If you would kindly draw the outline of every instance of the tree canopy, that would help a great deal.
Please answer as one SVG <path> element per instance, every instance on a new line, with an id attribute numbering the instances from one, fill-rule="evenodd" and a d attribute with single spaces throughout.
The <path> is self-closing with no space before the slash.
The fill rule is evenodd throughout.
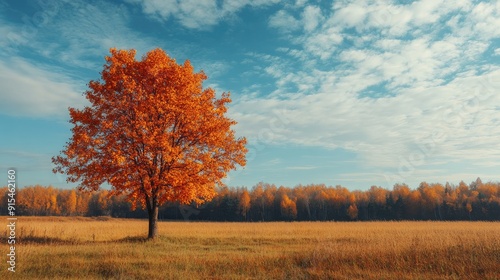
<path id="1" fill-rule="evenodd" d="M 246 138 L 237 138 L 232 127 L 237 122 L 225 116 L 227 111 L 226 104 L 231 102 L 230 93 L 223 93 L 219 99 L 212 88 L 203 89 L 202 84 L 208 77 L 202 72 L 195 73 L 188 59 L 180 66 L 161 49 L 156 49 L 146 53 L 140 61 L 135 60 L 136 50 L 111 50 L 101 75 L 101 80 L 90 82 L 84 95 L 91 105 L 81 109 L 69 108 L 72 131 L 72 137 L 59 156 L 53 157 L 54 171 L 66 174 L 68 182 L 78 182 L 81 190 L 98 190 L 102 184 L 107 183 L 112 187 L 111 194 L 126 194 L 133 204 L 139 203 L 148 210 L 150 220 L 149 237 L 154 238 L 157 233 L 156 223 L 159 206 L 168 201 L 176 201 L 182 203 L 201 203 L 215 197 L 215 186 L 223 185 L 222 180 L 230 170 L 235 169 L 237 165 L 245 166 Z"/>

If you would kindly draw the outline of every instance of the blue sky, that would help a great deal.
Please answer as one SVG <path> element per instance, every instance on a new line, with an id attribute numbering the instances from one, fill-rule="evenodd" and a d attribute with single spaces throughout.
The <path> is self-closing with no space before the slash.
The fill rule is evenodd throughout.
<path id="1" fill-rule="evenodd" d="M 87 104 L 82 95 L 89 81 L 98 77 L 110 48 L 137 49 L 139 56 L 156 47 L 162 48 L 179 62 L 189 59 L 197 70 L 203 70 L 210 78 L 203 84 L 221 93 L 230 90 L 233 100 L 227 113 L 239 123 L 235 128 L 238 135 L 248 137 L 248 165 L 230 173 L 225 182 L 229 185 L 251 187 L 260 181 L 289 186 L 300 184 L 321 183 L 363 190 L 375 185 L 390 188 L 397 182 L 405 182 L 416 188 L 420 182 L 470 182 L 479 177 L 484 181 L 499 181 L 500 174 L 500 1 L 441 0 L 407 1 L 342 1 L 212 0 L 42 1 L 0 1 L 0 170 L 17 167 L 20 185 L 42 184 L 70 189 L 63 176 L 52 174 L 51 157 L 58 154 L 71 135 L 67 107 L 82 107 Z"/>

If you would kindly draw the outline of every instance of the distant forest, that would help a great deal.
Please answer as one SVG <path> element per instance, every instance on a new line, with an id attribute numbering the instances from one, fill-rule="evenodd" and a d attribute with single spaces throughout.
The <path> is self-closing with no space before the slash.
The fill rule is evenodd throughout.
<path id="1" fill-rule="evenodd" d="M 470 184 L 461 182 L 457 185 L 422 182 L 415 190 L 404 184 L 396 184 L 391 191 L 374 185 L 367 191 L 351 191 L 341 186 L 331 187 L 323 185 L 299 185 L 292 188 L 263 183 L 259 183 L 250 189 L 239 187 L 218 187 L 218 195 L 211 201 L 201 205 L 180 205 L 176 203 L 165 204 L 160 209 L 159 216 L 161 220 L 241 221 L 333 221 L 408 220 L 500 220 L 500 183 L 496 182 L 483 183 L 479 178 Z M 85 216 L 108 216 L 124 218 L 147 218 L 147 213 L 138 204 L 136 210 L 127 200 L 125 195 L 109 196 L 109 191 L 103 190 L 93 193 L 59 189 L 37 185 L 19 189 L 16 198 L 16 215 L 42 215 Z M 7 215 L 7 188 L 3 186 L 0 190 L 0 214 Z"/>

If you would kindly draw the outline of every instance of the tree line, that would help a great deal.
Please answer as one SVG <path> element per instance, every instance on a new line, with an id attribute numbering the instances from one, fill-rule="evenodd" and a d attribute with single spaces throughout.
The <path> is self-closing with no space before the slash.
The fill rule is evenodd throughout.
<path id="1" fill-rule="evenodd" d="M 345 221 L 358 220 L 362 221 L 379 220 L 500 220 L 500 183 L 496 182 L 483 183 L 479 178 L 468 185 L 462 181 L 458 185 L 422 182 L 417 188 L 411 189 L 407 184 L 395 184 L 392 191 L 375 185 L 365 191 L 351 191 L 341 186 L 332 187 L 321 184 L 299 185 L 292 188 L 264 183 L 259 183 L 250 189 L 243 187 L 219 187 L 215 199 L 200 205 L 182 205 L 173 201 L 159 208 L 159 219 L 188 220 L 231 221 Z M 16 213 L 20 215 L 107 216 L 127 218 L 148 218 L 147 212 L 128 201 L 125 195 L 112 195 L 106 190 L 91 192 L 59 189 L 37 185 L 19 189 L 17 194 Z M 0 211 L 4 216 L 7 212 L 7 187 L 0 188 Z"/>

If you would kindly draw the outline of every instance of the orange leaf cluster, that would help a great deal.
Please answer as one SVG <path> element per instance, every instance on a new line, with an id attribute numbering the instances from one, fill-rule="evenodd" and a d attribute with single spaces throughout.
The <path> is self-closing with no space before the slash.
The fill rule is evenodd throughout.
<path id="1" fill-rule="evenodd" d="M 246 138 L 236 138 L 231 126 L 237 122 L 226 117 L 226 104 L 231 102 L 229 93 L 224 93 L 218 100 L 212 88 L 202 89 L 202 83 L 208 77 L 202 72 L 195 73 L 189 61 L 180 66 L 161 49 L 149 51 L 139 62 L 135 58 L 135 50 L 128 51 L 112 49 L 99 81 L 91 81 L 85 95 L 92 105 L 81 109 L 69 108 L 73 135 L 60 156 L 53 157 L 56 167 L 53 171 L 67 174 L 69 182 L 80 182 L 79 189 L 96 190 L 105 182 L 113 187 L 112 194 L 126 193 L 134 204 L 139 201 L 144 207 L 149 204 L 157 206 L 167 201 L 192 202 L 200 203 L 215 197 L 215 185 L 220 185 L 227 172 L 239 165 L 245 166 Z"/>

